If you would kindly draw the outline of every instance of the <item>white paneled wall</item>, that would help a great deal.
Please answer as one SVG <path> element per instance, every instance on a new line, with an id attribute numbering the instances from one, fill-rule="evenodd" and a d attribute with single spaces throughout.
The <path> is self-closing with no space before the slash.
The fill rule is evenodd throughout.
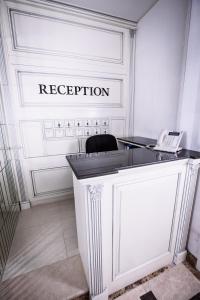
<path id="1" fill-rule="evenodd" d="M 3 41 L 8 53 L 7 62 L 12 101 L 17 123 L 19 140 L 22 147 L 23 164 L 29 200 L 33 203 L 37 203 L 71 195 L 72 189 L 72 180 L 71 171 L 65 158 L 66 154 L 85 151 L 85 141 L 88 136 L 101 133 L 111 133 L 117 136 L 124 136 L 128 134 L 129 92 L 130 44 L 130 31 L 136 27 L 134 23 L 113 18 L 103 17 L 90 13 L 82 12 L 60 4 L 37 1 L 11 1 L 1 0 L 2 10 L 1 10 Z"/>

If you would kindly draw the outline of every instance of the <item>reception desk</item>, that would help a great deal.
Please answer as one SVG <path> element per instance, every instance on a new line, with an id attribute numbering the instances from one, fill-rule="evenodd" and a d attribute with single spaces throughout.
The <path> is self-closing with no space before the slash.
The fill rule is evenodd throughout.
<path id="1" fill-rule="evenodd" d="M 171 263 L 180 263 L 185 259 L 187 238 L 197 177 L 200 161 L 200 153 L 192 151 L 183 150 L 177 154 L 158 152 L 143 148 L 114 151 L 103 153 L 83 154 L 67 156 L 68 161 L 73 171 L 73 178 L 79 250 L 92 299 L 107 299 L 110 294 Z"/>

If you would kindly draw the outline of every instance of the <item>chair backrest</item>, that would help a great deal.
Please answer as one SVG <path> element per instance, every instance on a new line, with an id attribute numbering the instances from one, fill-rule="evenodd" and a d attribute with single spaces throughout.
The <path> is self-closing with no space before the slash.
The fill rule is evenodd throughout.
<path id="1" fill-rule="evenodd" d="M 118 150 L 117 142 L 115 137 L 113 135 L 107 134 L 99 134 L 101 135 L 96 135 L 89 137 L 86 141 L 86 153 L 101 152 L 107 151 Z"/>

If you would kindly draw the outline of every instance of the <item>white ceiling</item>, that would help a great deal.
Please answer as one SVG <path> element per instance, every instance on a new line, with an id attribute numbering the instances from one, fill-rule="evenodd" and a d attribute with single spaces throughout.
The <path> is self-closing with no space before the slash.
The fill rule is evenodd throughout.
<path id="1" fill-rule="evenodd" d="M 87 9 L 106 14 L 126 19 L 137 22 L 141 17 L 145 15 L 158 0 L 54 0 L 57 2 L 60 2 L 78 7 Z"/>

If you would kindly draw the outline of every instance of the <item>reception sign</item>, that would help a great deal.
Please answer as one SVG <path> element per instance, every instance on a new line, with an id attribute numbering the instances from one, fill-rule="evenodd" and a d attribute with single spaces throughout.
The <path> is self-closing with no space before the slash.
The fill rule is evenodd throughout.
<path id="1" fill-rule="evenodd" d="M 45 106 L 43 105 L 52 106 L 62 105 L 64 106 L 68 105 L 73 106 L 79 105 L 110 107 L 121 107 L 122 89 L 123 79 L 98 77 L 82 76 L 74 75 L 42 73 L 22 71 L 17 71 L 17 77 L 20 94 L 21 104 L 23 106 Z"/>

